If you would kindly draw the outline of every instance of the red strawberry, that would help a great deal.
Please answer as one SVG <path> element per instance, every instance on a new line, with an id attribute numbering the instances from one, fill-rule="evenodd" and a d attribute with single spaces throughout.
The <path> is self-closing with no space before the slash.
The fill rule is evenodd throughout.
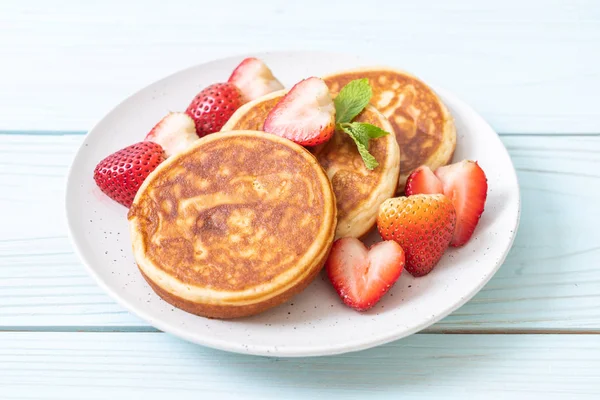
<path id="1" fill-rule="evenodd" d="M 360 240 L 348 236 L 334 242 L 329 256 L 326 262 L 326 269 L 330 280 L 345 304 L 359 311 L 363 311 L 373 307 L 398 279 L 404 267 L 405 256 L 402 248 L 395 241 L 386 241 L 375 244 L 368 250 Z"/>
<path id="2" fill-rule="evenodd" d="M 246 101 L 250 101 L 267 94 L 285 88 L 273 75 L 271 71 L 264 62 L 256 58 L 246 58 L 237 66 L 229 78 L 228 82 L 236 86 L 240 90 Z"/>
<path id="3" fill-rule="evenodd" d="M 207 87 L 197 94 L 188 107 L 186 113 L 195 121 L 197 136 L 202 137 L 211 133 L 218 132 L 231 116 L 243 103 L 243 99 L 239 89 L 230 83 L 217 83 Z"/>
<path id="4" fill-rule="evenodd" d="M 335 121 L 335 107 L 327 86 L 323 80 L 315 77 L 311 77 L 296 84 L 276 105 L 268 114 L 263 127 L 264 131 L 286 138 L 304 146 L 314 146 L 328 141 L 334 133 Z"/>
<path id="5" fill-rule="evenodd" d="M 127 207 L 130 207 L 139 188 L 148 175 L 165 159 L 162 147 L 158 144 L 148 141 L 133 144 L 110 155 L 101 161 L 96 167 L 94 171 L 94 179 L 99 188 L 109 197 Z"/>
<path id="6" fill-rule="evenodd" d="M 448 247 L 454 231 L 456 219 L 455 211 L 451 201 L 445 196 L 441 194 L 419 194 L 408 197 L 400 197 L 388 199 L 380 206 L 377 218 L 377 224 L 380 235 L 385 240 L 393 240 L 402 246 L 406 255 L 406 270 L 416 277 L 428 274 L 438 262 Z"/>
<path id="7" fill-rule="evenodd" d="M 441 180 L 443 187 L 443 192 L 452 202 L 456 211 L 457 219 L 454 235 L 450 244 L 455 247 L 462 246 L 470 239 L 483 212 L 487 194 L 487 179 L 484 172 L 478 164 L 474 161 L 463 160 L 464 161 L 443 167 L 438 168 L 435 172 L 436 176 Z"/>
<path id="8" fill-rule="evenodd" d="M 194 122 L 190 116 L 181 112 L 170 113 L 157 123 L 154 127 L 148 134 L 144 140 L 151 141 L 161 145 L 167 158 L 191 145 L 198 139 Z"/>
<path id="9" fill-rule="evenodd" d="M 414 170 L 408 177 L 405 188 L 405 194 L 408 196 L 415 194 L 434 194 L 443 193 L 442 183 L 428 166 L 423 165 Z"/>

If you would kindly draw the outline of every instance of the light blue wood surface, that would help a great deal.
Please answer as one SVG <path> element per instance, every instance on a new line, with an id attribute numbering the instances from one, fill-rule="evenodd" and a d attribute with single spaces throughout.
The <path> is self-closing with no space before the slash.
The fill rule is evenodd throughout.
<path id="1" fill-rule="evenodd" d="M 600 3 L 592 1 L 388 1 L 217 1 L 104 1 L 97 4 L 63 0 L 50 3 L 39 1 L 3 1 L 0 5 L 0 349 L 0 399 L 213 398 L 412 398 L 416 399 L 511 398 L 600 398 L 600 175 L 600 115 L 597 98 L 600 87 Z M 74 254 L 67 237 L 63 206 L 65 174 L 84 131 L 122 98 L 150 82 L 189 65 L 238 53 L 296 49 L 355 52 L 373 55 L 374 59 L 413 71 L 431 83 L 448 88 L 483 114 L 500 133 L 517 169 L 522 192 L 522 222 L 515 244 L 503 267 L 477 296 L 450 316 L 420 334 L 375 349 L 342 356 L 293 360 L 240 356 L 199 347 L 158 332 L 117 305 L 96 286 Z"/>
<path id="2" fill-rule="evenodd" d="M 55 399 L 227 399 L 329 399 L 333 398 L 354 399 L 496 399 L 515 398 L 548 400 L 579 399 L 597 399 L 600 376 L 600 335 L 438 335 L 418 334 L 397 342 L 367 351 L 331 357 L 298 359 L 278 359 L 236 355 L 197 346 L 171 338 L 161 333 L 4 333 L 6 339 L 0 343 L 0 383 L 2 399 L 50 398 Z"/>
<path id="3" fill-rule="evenodd" d="M 445 87 L 476 108 L 499 132 L 522 133 L 599 133 L 600 125 L 596 103 L 600 87 L 598 67 L 600 63 L 600 8 L 594 0 L 531 1 L 517 0 L 492 1 L 323 0 L 284 1 L 274 0 L 224 0 L 136 1 L 106 0 L 99 2 L 6 0 L 0 3 L 0 117 L 0 129 L 86 130 L 124 97 L 155 80 L 188 66 L 233 54 L 275 50 L 315 50 L 338 51 L 370 55 L 375 60 L 413 71 L 431 83 Z"/>

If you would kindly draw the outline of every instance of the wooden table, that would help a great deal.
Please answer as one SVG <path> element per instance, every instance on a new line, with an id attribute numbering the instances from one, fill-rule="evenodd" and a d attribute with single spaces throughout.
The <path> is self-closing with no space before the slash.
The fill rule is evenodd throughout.
<path id="1" fill-rule="evenodd" d="M 600 395 L 600 3 L 591 1 L 393 1 L 210 1 L 88 2 L 2 1 L 0 10 L 0 399 L 226 398 L 382 398 L 447 399 L 482 398 L 599 399 Z M 413 71 L 432 84 L 445 87 L 477 109 L 497 129 L 515 164 L 522 189 L 522 221 L 515 245 L 500 271 L 474 299 L 441 322 L 414 336 L 367 351 L 332 357 L 297 359 L 271 359 L 230 354 L 193 345 L 159 332 L 119 306 L 97 287 L 76 257 L 67 236 L 64 212 L 65 173 L 87 129 L 125 96 L 160 77 L 190 65 L 233 54 L 296 49 L 345 51 L 372 55 L 376 60 Z"/>

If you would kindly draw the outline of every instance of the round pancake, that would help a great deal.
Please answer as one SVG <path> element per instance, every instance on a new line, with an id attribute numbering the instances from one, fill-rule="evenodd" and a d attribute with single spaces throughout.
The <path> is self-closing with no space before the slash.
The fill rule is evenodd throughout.
<path id="1" fill-rule="evenodd" d="M 135 259 L 145 279 L 164 300 L 188 312 L 214 318 L 232 318 L 255 314 L 286 301 L 306 287 L 319 272 L 325 261 L 333 241 L 336 224 L 335 198 L 329 180 L 312 154 L 292 142 L 274 135 L 252 131 L 235 131 L 208 135 L 184 151 L 168 159 L 149 175 L 138 192 L 128 215 Z"/>
<path id="2" fill-rule="evenodd" d="M 327 143 L 312 148 L 311 152 L 315 155 L 330 179 L 335 193 L 338 215 L 336 238 L 347 237 L 361 237 L 370 231 L 375 223 L 378 210 L 381 203 L 395 194 L 399 171 L 399 151 L 397 143 L 393 134 L 369 141 L 369 150 L 380 165 L 371 171 L 366 168 L 353 140 L 345 133 L 337 131 Z M 222 131 L 245 129 L 261 130 L 267 115 L 285 94 L 286 90 L 271 93 L 246 104 L 236 111 L 222 129 Z M 354 120 L 373 124 L 391 133 L 392 127 L 386 118 L 372 106 L 369 106 Z"/>
<path id="3" fill-rule="evenodd" d="M 400 148 L 400 171 L 398 191 L 403 192 L 407 178 L 414 169 L 424 164 L 434 170 L 441 166 L 448 164 L 451 160 L 456 146 L 456 131 L 453 119 L 447 108 L 435 92 L 419 79 L 412 75 L 405 72 L 385 67 L 371 67 L 339 72 L 323 77 L 332 92 L 337 92 L 345 85 L 354 79 L 367 78 L 373 90 L 372 104 L 388 118 L 393 128 Z"/>

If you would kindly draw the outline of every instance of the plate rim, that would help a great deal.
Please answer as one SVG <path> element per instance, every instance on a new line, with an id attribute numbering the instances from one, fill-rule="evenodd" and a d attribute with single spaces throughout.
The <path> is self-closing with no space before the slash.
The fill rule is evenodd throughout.
<path id="1" fill-rule="evenodd" d="M 501 141 L 501 149 L 511 165 L 511 179 L 515 181 L 517 214 L 511 230 L 511 237 L 501 257 L 497 259 L 496 264 L 483 279 L 478 282 L 473 289 L 450 307 L 408 330 L 393 331 L 369 340 L 358 340 L 336 344 L 306 347 L 302 346 L 247 345 L 229 340 L 221 340 L 217 337 L 204 337 L 200 338 L 177 326 L 154 317 L 120 296 L 117 292 L 99 276 L 91 265 L 93 263 L 82 253 L 80 242 L 76 235 L 69 209 L 72 202 L 70 193 L 74 178 L 76 163 L 80 157 L 89 134 L 95 131 L 104 120 L 115 112 L 125 103 L 152 85 L 158 84 L 185 72 L 213 62 L 225 62 L 251 56 L 260 58 L 269 55 L 292 55 L 325 54 L 329 56 L 354 57 L 361 58 L 359 54 L 336 52 L 298 50 L 300 51 L 273 51 L 241 54 L 209 60 L 189 66 L 147 84 L 126 97 L 107 112 L 89 129 L 71 161 L 66 177 L 65 186 L 65 216 L 68 229 L 68 236 L 73 246 L 74 251 L 96 283 L 114 300 L 125 309 L 161 331 L 196 344 L 224 351 L 242 354 L 275 357 L 306 357 L 334 355 L 363 350 L 382 345 L 414 334 L 436 323 L 467 303 L 489 282 L 503 264 L 514 243 L 520 223 L 521 213 L 521 191 L 515 167 L 506 147 Z M 438 86 L 427 84 L 442 98 L 466 108 L 500 138 L 498 134 L 476 110 L 449 91 Z"/>

